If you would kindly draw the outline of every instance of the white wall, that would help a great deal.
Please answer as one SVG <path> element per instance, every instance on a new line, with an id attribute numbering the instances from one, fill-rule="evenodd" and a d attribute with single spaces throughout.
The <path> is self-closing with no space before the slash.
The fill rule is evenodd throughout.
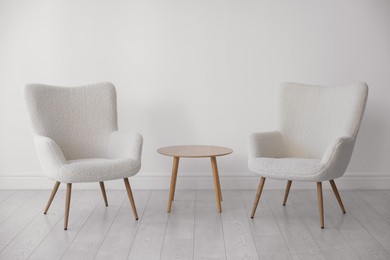
<path id="1" fill-rule="evenodd" d="M 30 187 L 49 187 L 50 182 L 42 178 L 34 149 L 22 93 L 23 86 L 31 81 L 59 85 L 78 85 L 101 81 L 110 81 L 117 85 L 120 129 L 141 132 L 144 137 L 143 167 L 139 175 L 137 188 L 167 187 L 171 160 L 156 153 L 158 147 L 176 144 L 210 144 L 227 146 L 234 149 L 235 153 L 219 160 L 220 173 L 226 186 L 254 187 L 258 183 L 251 180 L 246 164 L 246 141 L 250 132 L 274 129 L 276 87 L 280 82 L 289 81 L 327 85 L 340 85 L 365 80 L 370 87 L 368 105 L 354 153 L 346 178 L 342 182 L 343 187 L 374 187 L 390 187 L 390 101 L 390 0 L 333 0 L 323 1 L 301 0 L 294 1 L 258 0 L 155 0 L 151 1 L 107 0 L 0 0 L 0 188 Z M 178 185 L 204 187 L 209 184 L 210 168 L 208 160 L 182 160 Z"/>

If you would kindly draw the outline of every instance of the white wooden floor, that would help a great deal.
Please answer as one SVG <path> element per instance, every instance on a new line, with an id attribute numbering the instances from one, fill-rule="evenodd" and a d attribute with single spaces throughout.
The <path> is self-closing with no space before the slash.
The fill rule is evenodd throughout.
<path id="1" fill-rule="evenodd" d="M 390 190 L 340 191 L 347 213 L 343 215 L 331 190 L 324 191 L 325 229 L 320 230 L 316 194 L 315 190 L 291 190 L 286 207 L 282 206 L 283 190 L 265 190 L 261 200 L 254 220 L 250 219 L 249 215 L 255 195 L 255 190 L 235 191 L 223 190 L 223 214 L 218 214 L 216 210 L 215 195 L 213 190 L 177 190 L 171 214 L 166 213 L 168 191 L 133 191 L 140 220 L 134 220 L 125 190 L 107 191 L 109 206 L 105 207 L 99 190 L 73 191 L 68 232 L 63 230 L 64 192 L 59 191 L 47 215 L 41 214 L 51 191 L 0 191 L 0 259 L 144 259 L 324 259 L 390 259 Z"/>

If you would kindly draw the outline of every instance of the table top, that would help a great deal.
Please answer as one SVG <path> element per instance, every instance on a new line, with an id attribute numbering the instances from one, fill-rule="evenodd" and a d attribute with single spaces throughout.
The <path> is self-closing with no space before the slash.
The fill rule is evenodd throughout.
<path id="1" fill-rule="evenodd" d="M 233 152 L 233 150 L 229 148 L 217 146 L 197 145 L 181 145 L 179 146 L 175 146 L 163 147 L 157 150 L 158 153 L 168 156 L 177 157 L 195 158 L 208 157 L 212 157 L 221 156 L 229 154 Z"/>

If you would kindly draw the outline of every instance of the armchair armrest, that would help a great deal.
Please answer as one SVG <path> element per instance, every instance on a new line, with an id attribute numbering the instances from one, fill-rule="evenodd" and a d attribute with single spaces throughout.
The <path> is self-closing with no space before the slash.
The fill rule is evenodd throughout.
<path id="1" fill-rule="evenodd" d="M 38 135 L 34 137 L 35 148 L 37 152 L 38 158 L 45 174 L 51 177 L 55 177 L 60 167 L 67 162 L 66 158 L 60 148 L 55 141 L 48 137 Z"/>
<path id="2" fill-rule="evenodd" d="M 141 135 L 137 133 L 130 133 L 115 131 L 110 136 L 108 145 L 107 154 L 108 158 L 124 158 L 129 157 L 134 159 L 140 162 L 141 161 L 142 149 L 143 139 Z"/>
<path id="3" fill-rule="evenodd" d="M 354 146 L 355 142 L 355 138 L 354 138 L 350 136 L 345 136 L 343 137 L 339 137 L 333 140 L 333 141 L 327 148 L 321 160 L 322 165 L 323 164 L 328 164 L 337 159 L 338 160 L 346 161 L 347 165 L 348 165 Z"/>
<path id="4" fill-rule="evenodd" d="M 283 153 L 283 146 L 281 133 L 277 131 L 273 131 L 275 132 L 270 132 L 254 133 L 250 135 L 249 140 L 249 158 L 262 157 L 270 157 L 275 158 L 282 157 Z"/>

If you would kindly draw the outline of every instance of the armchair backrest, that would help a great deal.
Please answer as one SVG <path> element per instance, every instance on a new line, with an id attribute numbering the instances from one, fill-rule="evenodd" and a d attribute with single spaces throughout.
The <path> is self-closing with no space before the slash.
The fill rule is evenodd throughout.
<path id="1" fill-rule="evenodd" d="M 75 87 L 65 87 L 51 86 L 39 84 L 30 84 L 25 87 L 25 97 L 34 133 L 40 135 L 48 137 L 54 140 L 61 149 L 67 160 L 100 157 L 104 157 L 109 139 L 110 134 L 114 131 L 117 131 L 117 115 L 116 92 L 115 87 L 110 83 L 100 83 L 91 85 Z"/>
<path id="2" fill-rule="evenodd" d="M 361 83 L 347 86 L 331 87 L 316 86 L 293 83 L 286 83 L 281 85 L 280 124 L 280 129 L 283 139 L 284 157 L 295 157 L 321 159 L 325 151 L 332 141 L 339 137 L 351 137 L 356 138 L 364 112 L 368 93 L 368 88 L 365 83 Z"/>

